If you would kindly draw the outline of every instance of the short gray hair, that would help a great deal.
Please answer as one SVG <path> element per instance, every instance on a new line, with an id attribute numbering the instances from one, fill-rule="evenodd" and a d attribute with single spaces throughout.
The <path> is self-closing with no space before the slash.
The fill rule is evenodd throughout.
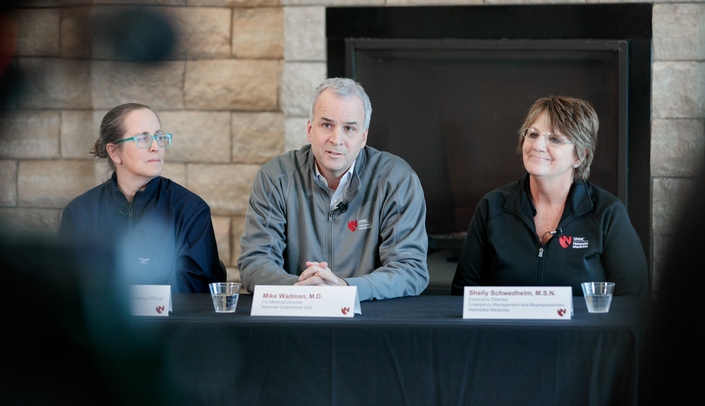
<path id="1" fill-rule="evenodd" d="M 309 112 L 309 120 L 313 123 L 313 118 L 314 108 L 322 92 L 330 87 L 337 96 L 345 98 L 352 96 L 356 96 L 362 101 L 364 109 L 365 115 L 363 126 L 363 130 L 368 130 L 371 119 L 372 109 L 370 100 L 363 87 L 357 82 L 348 78 L 328 78 L 314 90 L 311 100 Z"/>

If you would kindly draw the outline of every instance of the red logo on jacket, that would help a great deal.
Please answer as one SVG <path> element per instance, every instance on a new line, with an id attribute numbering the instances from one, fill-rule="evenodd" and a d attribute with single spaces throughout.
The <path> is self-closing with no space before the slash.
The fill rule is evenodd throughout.
<path id="1" fill-rule="evenodd" d="M 560 244 L 564 249 L 569 247 L 571 245 L 572 241 L 572 236 L 567 236 L 563 235 L 559 237 L 559 242 Z"/>
<path id="2" fill-rule="evenodd" d="M 357 220 L 351 220 L 350 222 L 349 220 L 347 224 L 349 229 L 353 232 L 355 232 L 358 226 L 358 224 Z"/>

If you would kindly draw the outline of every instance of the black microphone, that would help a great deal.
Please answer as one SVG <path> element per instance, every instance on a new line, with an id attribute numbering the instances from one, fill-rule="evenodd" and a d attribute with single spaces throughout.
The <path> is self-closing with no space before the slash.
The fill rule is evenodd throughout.
<path id="1" fill-rule="evenodd" d="M 336 207 L 336 210 L 339 210 L 341 214 L 345 213 L 347 211 L 348 207 L 348 203 L 344 202 L 340 202 Z"/>
<path id="2" fill-rule="evenodd" d="M 558 237 L 561 237 L 563 235 L 562 230 L 562 228 L 557 228 L 556 230 L 548 232 L 552 235 L 556 235 L 556 233 Z"/>

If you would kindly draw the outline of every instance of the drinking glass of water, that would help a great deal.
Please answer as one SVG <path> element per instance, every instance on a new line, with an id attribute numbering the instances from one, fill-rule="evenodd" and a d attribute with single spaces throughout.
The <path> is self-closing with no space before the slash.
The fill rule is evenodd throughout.
<path id="1" fill-rule="evenodd" d="M 581 284 L 587 308 L 589 313 L 608 313 L 611 304 L 615 283 L 611 282 L 585 282 Z"/>
<path id="2" fill-rule="evenodd" d="M 236 311 L 237 304 L 239 297 L 239 293 L 241 285 L 240 283 L 230 282 L 218 282 L 209 284 L 210 291 L 214 307 L 216 313 L 232 313 Z"/>

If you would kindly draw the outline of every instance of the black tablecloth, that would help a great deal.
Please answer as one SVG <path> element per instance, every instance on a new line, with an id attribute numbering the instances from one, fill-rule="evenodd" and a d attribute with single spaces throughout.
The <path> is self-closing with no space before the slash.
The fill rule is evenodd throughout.
<path id="1" fill-rule="evenodd" d="M 350 318 L 329 318 L 250 316 L 252 296 L 241 295 L 236 313 L 216 314 L 208 294 L 176 294 L 173 298 L 173 313 L 168 317 L 134 317 L 134 325 L 146 334 L 161 337 L 175 381 L 191 404 L 340 405 L 636 405 L 645 388 L 643 375 L 650 338 L 649 320 L 650 300 L 615 296 L 608 314 L 589 314 L 581 297 L 574 298 L 574 314 L 572 320 L 471 320 L 462 318 L 462 296 L 422 296 L 361 303 L 362 313 Z"/>

